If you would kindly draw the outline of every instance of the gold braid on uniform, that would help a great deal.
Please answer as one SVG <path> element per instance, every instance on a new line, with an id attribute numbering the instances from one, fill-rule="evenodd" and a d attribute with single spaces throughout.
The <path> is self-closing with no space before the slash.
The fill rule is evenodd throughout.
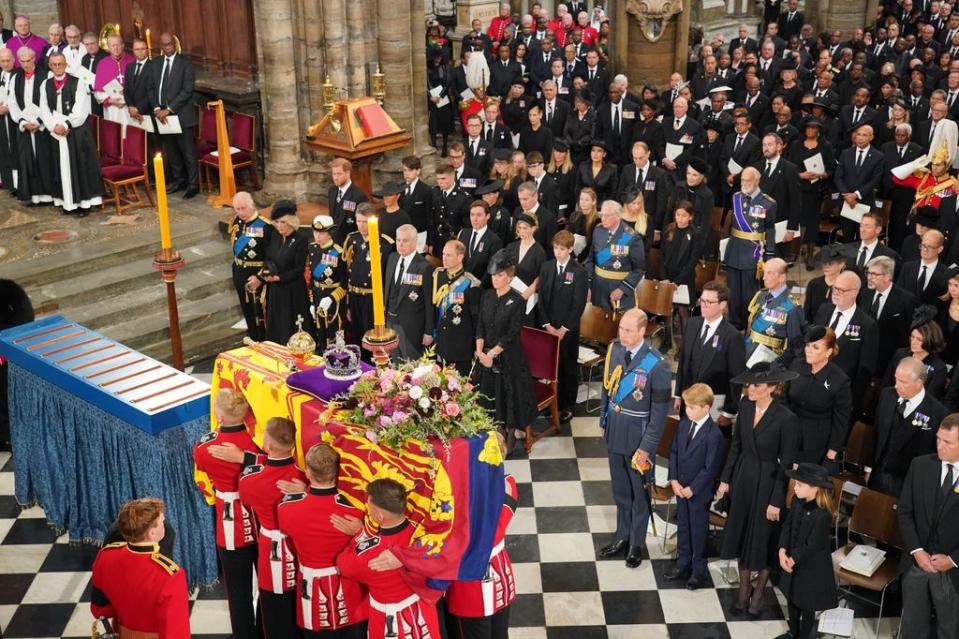
<path id="1" fill-rule="evenodd" d="M 449 277 L 447 283 L 438 288 L 437 286 L 440 269 L 434 269 L 432 276 L 433 278 L 433 293 L 432 297 L 434 306 L 438 306 L 440 302 L 446 295 L 449 289 L 450 284 Z"/>
<path id="2" fill-rule="evenodd" d="M 609 370 L 613 349 L 612 343 L 608 349 L 604 364 L 603 383 L 604 387 L 607 391 L 610 401 L 618 388 L 622 375 L 623 370 L 621 366 L 616 366 L 611 375 Z"/>

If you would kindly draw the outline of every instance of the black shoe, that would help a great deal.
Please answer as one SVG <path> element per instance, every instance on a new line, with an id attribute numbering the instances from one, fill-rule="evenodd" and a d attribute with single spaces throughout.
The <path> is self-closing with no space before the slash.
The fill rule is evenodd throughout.
<path id="1" fill-rule="evenodd" d="M 182 197 L 184 199 L 190 199 L 194 197 L 199 193 L 198 189 L 191 187 L 185 191 Z"/>
<path id="2" fill-rule="evenodd" d="M 692 573 L 690 568 L 679 569 L 677 566 L 663 575 L 664 579 L 671 581 L 675 581 L 679 580 L 686 581 L 690 579 Z"/>
<path id="3" fill-rule="evenodd" d="M 79 209 L 74 212 L 75 216 L 79 218 L 84 218 L 90 215 L 90 210 L 86 209 Z"/>
<path id="4" fill-rule="evenodd" d="M 635 568 L 641 565 L 642 561 L 642 546 L 634 546 L 629 549 L 625 563 L 628 568 Z"/>
<path id="5" fill-rule="evenodd" d="M 729 606 L 728 611 L 729 613 L 735 616 L 741 616 L 745 614 L 748 603 L 742 605 L 739 601 L 735 601 Z"/>
<path id="6" fill-rule="evenodd" d="M 184 184 L 169 184 L 166 189 L 166 193 L 169 194 L 175 193 L 186 188 Z"/>
<path id="7" fill-rule="evenodd" d="M 626 550 L 628 546 L 627 542 L 623 540 L 616 540 L 608 545 L 600 549 L 599 554 L 600 558 L 610 558 L 618 555 Z"/>
<path id="8" fill-rule="evenodd" d="M 568 410 L 559 412 L 559 419 L 560 423 L 566 423 L 570 422 L 573 417 L 573 412 Z"/>
<path id="9" fill-rule="evenodd" d="M 696 590 L 708 586 L 709 583 L 707 575 L 703 574 L 704 575 L 694 575 L 689 578 L 686 584 L 686 588 L 689 590 Z"/>

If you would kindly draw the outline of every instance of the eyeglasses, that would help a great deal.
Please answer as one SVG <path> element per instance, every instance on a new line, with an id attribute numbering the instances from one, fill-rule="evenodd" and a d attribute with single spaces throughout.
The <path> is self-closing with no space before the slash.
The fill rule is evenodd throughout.
<path id="1" fill-rule="evenodd" d="M 884 272 L 868 271 L 866 273 L 867 277 L 881 277 L 886 275 L 886 273 Z"/>
<path id="2" fill-rule="evenodd" d="M 702 306 L 712 305 L 714 304 L 718 304 L 721 302 L 717 299 L 718 300 L 708 300 L 704 298 L 700 297 L 699 304 Z"/>
<path id="3" fill-rule="evenodd" d="M 841 294 L 844 294 L 855 291 L 857 289 L 847 289 L 839 288 L 833 285 L 832 290 L 833 292 L 837 292 Z"/>
<path id="4" fill-rule="evenodd" d="M 460 154 L 448 153 L 448 157 L 452 159 L 458 159 L 462 158 L 466 155 L 464 154 Z"/>
<path id="5" fill-rule="evenodd" d="M 931 250 L 935 250 L 941 247 L 937 246 L 939 245 L 920 244 L 920 249 Z"/>

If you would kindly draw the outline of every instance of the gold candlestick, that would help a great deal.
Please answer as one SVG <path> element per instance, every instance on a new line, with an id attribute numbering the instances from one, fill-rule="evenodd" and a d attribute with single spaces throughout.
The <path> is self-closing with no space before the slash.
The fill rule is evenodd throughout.
<path id="1" fill-rule="evenodd" d="M 385 84 L 385 76 L 381 71 L 379 64 L 377 64 L 376 72 L 372 76 L 372 89 L 371 94 L 381 106 L 383 105 L 386 93 Z"/>

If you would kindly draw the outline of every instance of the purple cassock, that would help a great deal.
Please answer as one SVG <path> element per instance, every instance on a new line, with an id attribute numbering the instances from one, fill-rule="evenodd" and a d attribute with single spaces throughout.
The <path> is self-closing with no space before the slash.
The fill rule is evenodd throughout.
<path id="1" fill-rule="evenodd" d="M 17 55 L 19 49 L 24 46 L 28 47 L 34 51 L 36 61 L 40 62 L 43 58 L 43 53 L 49 45 L 43 38 L 32 33 L 25 37 L 21 37 L 18 33 L 14 32 L 13 36 L 6 42 L 4 46 L 12 51 L 14 55 L 15 65 L 18 69 L 21 65 Z"/>
<path id="2" fill-rule="evenodd" d="M 136 61 L 136 59 L 131 53 L 124 53 L 119 60 L 112 56 L 107 56 L 101 59 L 97 65 L 95 71 L 94 91 L 102 91 L 103 87 L 115 79 L 119 79 L 121 85 L 125 83 L 124 73 L 128 64 Z"/>

